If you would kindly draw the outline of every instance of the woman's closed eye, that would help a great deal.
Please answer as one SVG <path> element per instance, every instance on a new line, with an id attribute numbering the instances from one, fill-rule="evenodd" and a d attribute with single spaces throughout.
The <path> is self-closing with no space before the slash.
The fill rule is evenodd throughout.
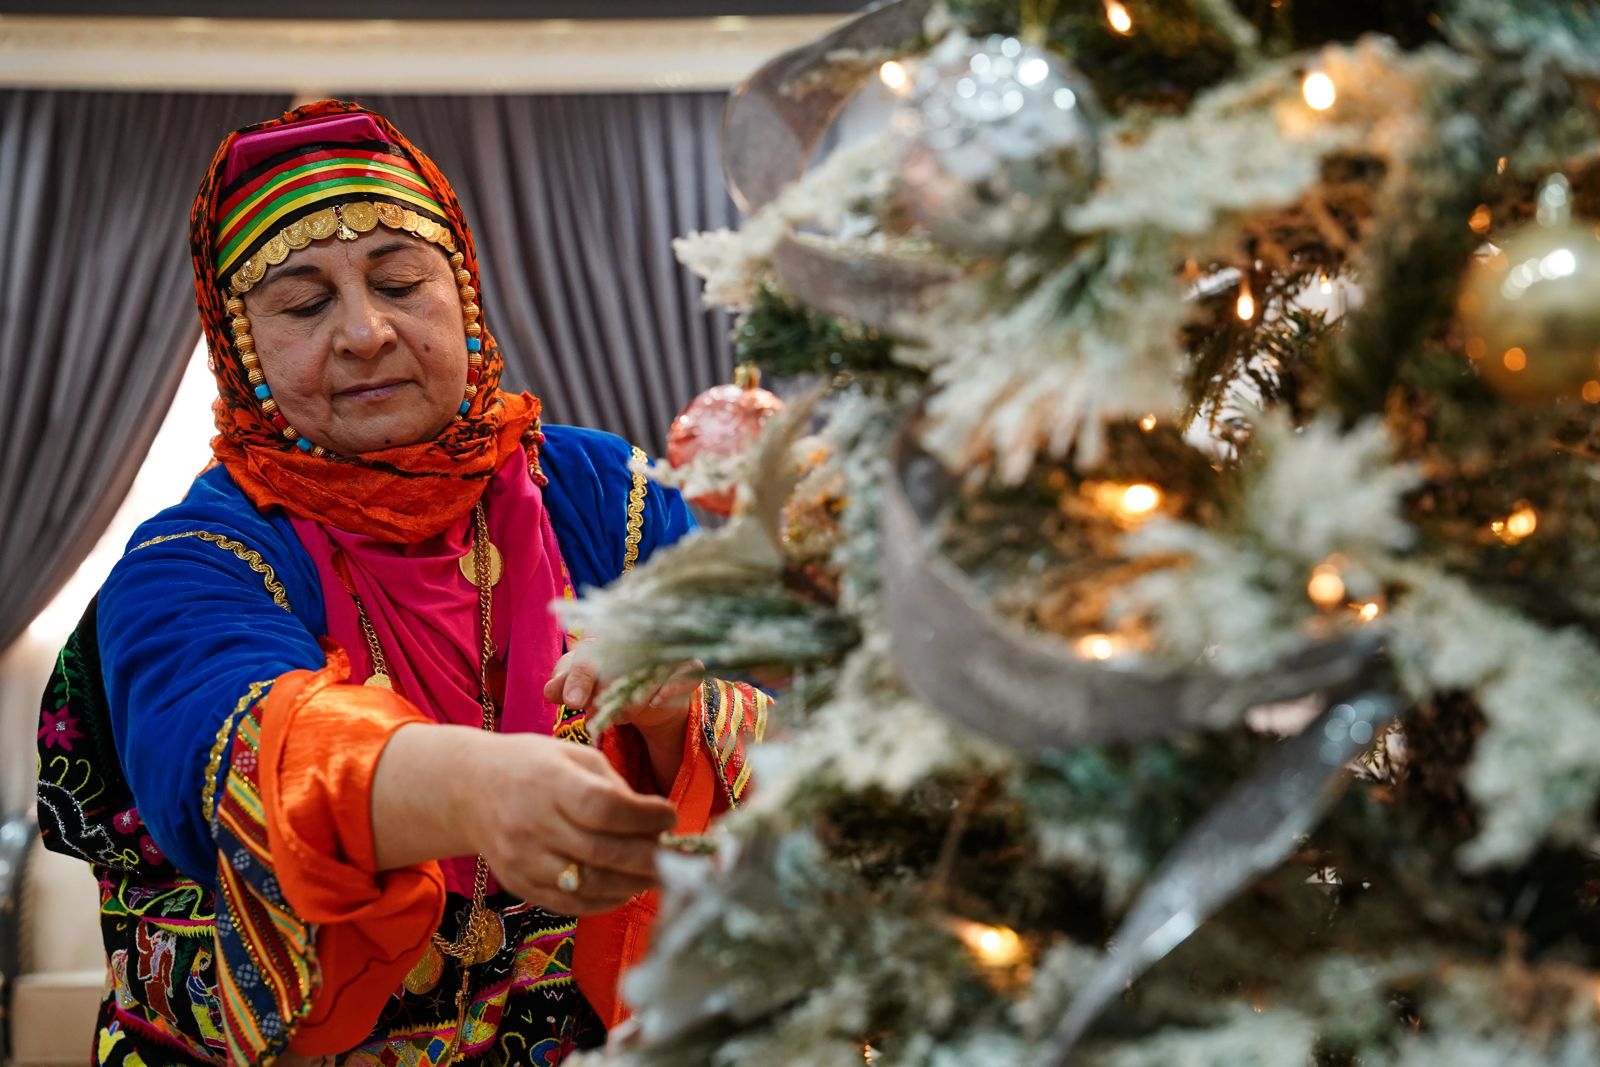
<path id="1" fill-rule="evenodd" d="M 424 283 L 420 280 L 410 282 L 392 281 L 382 282 L 375 286 L 376 291 L 392 299 L 402 299 L 415 293 Z"/>
<path id="2" fill-rule="evenodd" d="M 329 304 L 329 298 L 321 297 L 300 303 L 296 303 L 283 308 L 284 313 L 297 318 L 308 319 L 320 314 Z"/>

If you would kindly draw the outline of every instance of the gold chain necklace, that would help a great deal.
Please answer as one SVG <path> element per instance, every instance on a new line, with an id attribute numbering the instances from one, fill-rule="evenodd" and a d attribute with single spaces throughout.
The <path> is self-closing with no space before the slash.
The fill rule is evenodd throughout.
<path id="1" fill-rule="evenodd" d="M 459 939 L 450 942 L 435 931 L 421 958 L 402 981 L 406 991 L 420 995 L 433 991 L 442 976 L 445 955 L 461 961 L 462 981 L 456 996 L 458 1016 L 450 1047 L 441 1063 L 452 1063 L 462 1038 L 470 996 L 470 967 L 494 958 L 503 946 L 505 933 L 501 916 L 485 906 L 488 866 L 484 855 L 476 856 L 472 905 Z M 490 542 L 485 508 L 481 500 L 474 507 L 474 542 L 470 553 L 462 556 L 461 572 L 477 587 L 480 622 L 479 698 L 484 732 L 495 731 L 497 717 L 489 682 L 489 670 L 494 651 L 492 636 L 492 588 L 501 577 L 502 567 L 499 550 Z M 360 599 L 352 589 L 351 593 L 375 672 L 364 684 L 394 690 L 394 684 L 382 646 Z M 466 564 L 469 554 L 472 562 L 470 575 Z"/>

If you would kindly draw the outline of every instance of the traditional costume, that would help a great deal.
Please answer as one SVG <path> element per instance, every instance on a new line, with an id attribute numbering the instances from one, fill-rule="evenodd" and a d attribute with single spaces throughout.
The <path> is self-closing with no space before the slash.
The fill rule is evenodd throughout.
<path id="1" fill-rule="evenodd" d="M 692 527 L 683 501 L 638 474 L 640 452 L 607 433 L 540 425 L 537 399 L 499 391 L 500 352 L 479 319 L 475 247 L 451 187 L 430 160 L 382 118 L 352 105 L 323 101 L 229 136 L 206 174 L 190 221 L 197 295 L 218 387 L 216 461 L 181 502 L 142 525 L 61 655 L 41 716 L 39 813 L 46 844 L 95 865 L 110 978 L 92 1051 L 99 1065 L 257 1064 L 292 1050 L 352 1064 L 555 1064 L 571 1049 L 595 1045 L 625 1013 L 615 995 L 618 972 L 644 951 L 652 896 L 582 922 L 543 911 L 500 890 L 480 857 L 377 871 L 369 811 L 374 770 L 387 738 L 409 721 L 449 722 L 588 742 L 581 713 L 546 702 L 541 689 L 568 641 L 547 609 L 552 600 L 607 582 Z M 468 385 L 457 418 L 433 441 L 355 456 L 336 456 L 289 425 L 261 374 L 241 296 L 271 267 L 316 239 L 353 237 L 381 225 L 438 244 L 457 272 L 469 353 Z M 697 832 L 740 798 L 748 782 L 742 743 L 764 727 L 766 697 L 748 686 L 711 680 L 700 686 L 677 781 L 655 783 L 639 736 L 627 726 L 605 732 L 601 748 L 637 789 L 666 793 L 679 808 L 679 832 Z"/>

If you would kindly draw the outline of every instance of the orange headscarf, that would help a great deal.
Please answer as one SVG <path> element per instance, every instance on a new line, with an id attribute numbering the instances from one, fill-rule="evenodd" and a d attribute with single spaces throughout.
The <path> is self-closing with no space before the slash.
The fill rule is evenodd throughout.
<path id="1" fill-rule="evenodd" d="M 494 474 L 525 440 L 531 458 L 537 451 L 539 400 L 529 394 L 505 394 L 497 388 L 503 365 L 498 347 L 485 325 L 481 335 L 483 360 L 477 391 L 463 417 L 451 422 L 434 440 L 353 456 L 312 456 L 284 438 L 263 410 L 233 341 L 224 283 L 216 271 L 218 211 L 224 196 L 231 149 L 244 136 L 345 113 L 368 114 L 388 140 L 408 156 L 442 208 L 474 287 L 480 290 L 474 242 L 453 189 L 436 165 L 383 117 L 350 103 L 329 100 L 298 107 L 279 118 L 243 128 L 224 139 L 205 175 L 191 213 L 191 251 L 195 271 L 197 301 L 218 388 L 214 411 L 218 435 L 212 442 L 213 454 L 258 509 L 274 506 L 313 521 L 392 542 L 414 543 L 443 531 L 473 507 Z"/>

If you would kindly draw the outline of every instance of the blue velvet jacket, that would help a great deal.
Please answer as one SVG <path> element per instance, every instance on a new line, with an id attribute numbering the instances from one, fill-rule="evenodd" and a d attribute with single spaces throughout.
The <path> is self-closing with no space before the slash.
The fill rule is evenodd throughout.
<path id="1" fill-rule="evenodd" d="M 149 835 L 180 871 L 214 889 L 217 851 L 207 813 L 199 803 L 203 790 L 226 769 L 208 765 L 219 726 L 250 687 L 296 669 L 320 669 L 325 660 L 316 638 L 325 632 L 323 596 L 313 564 L 281 511 L 258 512 L 220 466 L 199 477 L 184 501 L 142 524 L 99 594 L 98 639 L 116 749 Z M 637 476 L 628 467 L 633 448 L 615 435 L 571 427 L 548 426 L 539 463 L 549 479 L 545 500 L 572 581 L 579 590 L 607 584 L 623 571 L 627 509 Z M 649 482 L 645 490 L 639 558 L 682 537 L 694 524 L 679 494 Z"/>

